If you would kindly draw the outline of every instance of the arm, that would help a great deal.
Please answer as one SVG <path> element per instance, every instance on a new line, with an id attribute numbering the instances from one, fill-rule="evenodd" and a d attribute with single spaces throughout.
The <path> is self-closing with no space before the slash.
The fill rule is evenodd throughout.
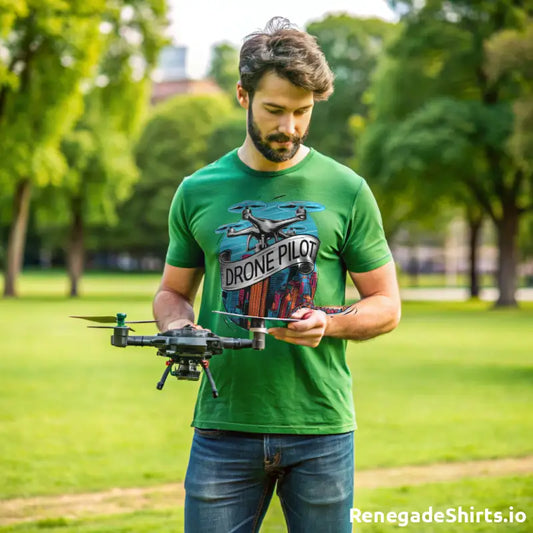
<path id="1" fill-rule="evenodd" d="M 159 330 L 164 331 L 180 328 L 188 324 L 194 325 L 194 315 L 193 304 L 204 270 L 203 268 L 181 268 L 172 266 L 167 263 L 165 266 L 160 286 L 154 298 L 153 305 L 153 311 L 154 317 L 157 321 Z"/>
<path id="2" fill-rule="evenodd" d="M 297 319 L 306 315 L 306 319 L 289 324 L 287 328 L 273 328 L 268 331 L 277 339 L 296 344 L 314 347 L 318 345 L 323 336 L 328 336 L 353 340 L 366 340 L 388 332 L 395 328 L 399 323 L 401 311 L 401 305 L 394 264 L 392 261 L 382 266 L 369 272 L 359 273 L 350 272 L 351 277 L 361 296 L 361 300 L 352 306 L 350 312 L 344 315 L 327 315 L 323 312 L 318 310 L 300 309 L 291 316 Z"/>

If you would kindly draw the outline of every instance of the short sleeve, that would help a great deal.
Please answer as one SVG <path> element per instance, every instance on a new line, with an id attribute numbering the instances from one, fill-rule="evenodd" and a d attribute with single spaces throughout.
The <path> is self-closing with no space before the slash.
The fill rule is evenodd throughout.
<path id="1" fill-rule="evenodd" d="M 381 215 L 375 199 L 366 181 L 363 180 L 354 200 L 351 219 L 349 223 L 341 255 L 348 270 L 354 272 L 366 272 L 382 266 L 393 259 L 384 233 Z"/>
<path id="2" fill-rule="evenodd" d="M 202 250 L 193 235 L 191 231 L 189 218 L 187 214 L 186 206 L 191 204 L 185 201 L 185 180 L 178 188 L 174 196 L 169 213 L 169 245 L 166 257 L 166 262 L 173 266 L 187 268 L 199 267 L 204 265 L 204 255 Z"/>

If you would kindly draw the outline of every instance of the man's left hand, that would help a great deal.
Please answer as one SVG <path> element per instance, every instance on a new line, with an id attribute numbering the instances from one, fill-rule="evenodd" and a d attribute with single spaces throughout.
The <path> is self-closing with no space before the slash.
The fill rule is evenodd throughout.
<path id="1" fill-rule="evenodd" d="M 300 345 L 314 347 L 318 346 L 326 331 L 328 317 L 323 311 L 306 308 L 301 308 L 291 315 L 291 318 L 301 319 L 297 322 L 289 322 L 287 328 L 269 328 L 268 333 L 278 340 Z"/>

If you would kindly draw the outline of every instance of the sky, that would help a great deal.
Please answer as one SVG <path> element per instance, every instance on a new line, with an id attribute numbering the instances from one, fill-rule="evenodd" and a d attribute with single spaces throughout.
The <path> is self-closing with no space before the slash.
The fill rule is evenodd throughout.
<path id="1" fill-rule="evenodd" d="M 187 46 L 187 73 L 189 77 L 200 78 L 206 75 L 210 58 L 211 47 L 218 42 L 227 41 L 240 48 L 243 37 L 265 26 L 266 22 L 273 16 L 284 16 L 303 30 L 309 22 L 322 19 L 326 13 L 347 13 L 351 15 L 365 17 L 377 17 L 392 21 L 396 20 L 395 16 L 388 6 L 385 0 L 271 0 L 256 2 L 239 0 L 168 0 L 171 22 L 169 33 L 173 44 Z"/>

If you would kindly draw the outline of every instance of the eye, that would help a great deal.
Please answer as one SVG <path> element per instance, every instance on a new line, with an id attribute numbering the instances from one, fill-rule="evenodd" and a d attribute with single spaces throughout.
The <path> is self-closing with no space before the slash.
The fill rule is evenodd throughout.
<path id="1" fill-rule="evenodd" d="M 309 108 L 305 108 L 303 109 L 299 109 L 294 112 L 294 113 L 296 116 L 300 116 L 305 114 L 309 112 Z"/>
<path id="2" fill-rule="evenodd" d="M 271 109 L 267 108 L 267 111 L 271 114 L 276 115 L 280 115 L 282 112 L 282 110 L 277 108 Z"/>

